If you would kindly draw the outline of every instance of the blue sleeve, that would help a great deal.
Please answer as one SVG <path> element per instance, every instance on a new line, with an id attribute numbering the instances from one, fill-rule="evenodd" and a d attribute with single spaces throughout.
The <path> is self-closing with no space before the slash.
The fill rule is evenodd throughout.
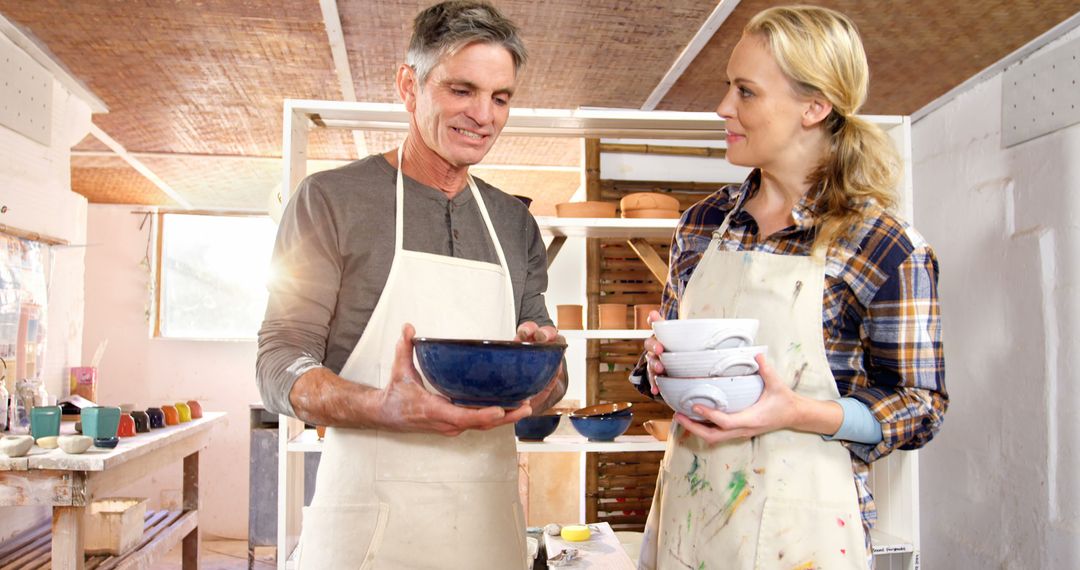
<path id="1" fill-rule="evenodd" d="M 882 441 L 883 437 L 881 424 L 873 414 L 865 403 L 852 398 L 841 398 L 835 401 L 842 407 L 844 414 L 842 424 L 834 435 L 822 435 L 825 440 L 845 440 L 865 444 L 874 445 Z"/>

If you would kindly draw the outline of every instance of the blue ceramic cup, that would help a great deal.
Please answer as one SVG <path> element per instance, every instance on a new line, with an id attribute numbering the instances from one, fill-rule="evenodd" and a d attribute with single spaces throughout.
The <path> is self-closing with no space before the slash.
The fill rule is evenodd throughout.
<path id="1" fill-rule="evenodd" d="M 61 422 L 61 408 L 58 406 L 40 406 L 31 409 L 31 434 L 35 440 L 45 437 L 58 436 Z"/>
<path id="2" fill-rule="evenodd" d="M 81 413 L 83 434 L 96 439 L 108 439 L 117 437 L 117 431 L 119 426 L 121 411 L 119 407 L 100 407 L 92 407 L 83 409 Z"/>

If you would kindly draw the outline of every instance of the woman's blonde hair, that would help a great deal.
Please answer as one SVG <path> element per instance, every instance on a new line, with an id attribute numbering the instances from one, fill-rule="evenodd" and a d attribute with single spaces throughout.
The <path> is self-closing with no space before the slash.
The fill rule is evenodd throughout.
<path id="1" fill-rule="evenodd" d="M 743 31 L 763 38 L 786 76 L 800 95 L 823 98 L 833 105 L 833 111 L 822 123 L 829 136 L 830 144 L 827 155 L 811 176 L 817 223 L 815 246 L 829 246 L 850 233 L 861 219 L 867 199 L 875 199 L 882 207 L 891 208 L 896 204 L 895 186 L 901 165 L 898 154 L 886 134 L 878 126 L 854 115 L 867 98 L 869 71 L 861 39 L 853 23 L 844 15 L 826 8 L 807 6 L 787 6 L 767 9 L 754 16 Z"/>

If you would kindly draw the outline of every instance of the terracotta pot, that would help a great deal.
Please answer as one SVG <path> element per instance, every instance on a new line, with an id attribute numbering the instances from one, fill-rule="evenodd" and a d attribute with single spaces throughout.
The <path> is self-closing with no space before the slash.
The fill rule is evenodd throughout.
<path id="1" fill-rule="evenodd" d="M 316 426 L 316 430 L 317 434 L 319 440 L 323 440 L 325 437 L 327 427 L 325 426 Z"/>
<path id="2" fill-rule="evenodd" d="M 160 407 L 164 415 L 165 421 L 165 425 L 168 426 L 178 425 L 180 423 L 178 410 L 173 405 L 164 405 Z"/>
<path id="3" fill-rule="evenodd" d="M 193 419 L 199 419 L 203 417 L 203 412 L 200 401 L 194 400 L 190 400 L 186 402 L 190 410 L 192 420 Z"/>
<path id="4" fill-rule="evenodd" d="M 557 305 L 557 327 L 561 330 L 582 330 L 582 319 L 583 309 L 582 305 Z"/>
<path id="5" fill-rule="evenodd" d="M 639 218 L 662 219 L 677 219 L 681 217 L 679 210 L 661 209 L 638 209 L 640 210 L 622 211 L 622 218 Z"/>
<path id="6" fill-rule="evenodd" d="M 627 305 L 623 304 L 599 304 L 599 328 L 604 330 L 615 329 L 627 329 Z"/>
<path id="7" fill-rule="evenodd" d="M 567 218 L 612 218 L 616 217 L 616 204 L 611 202 L 595 201 L 586 201 L 584 202 L 572 202 L 557 204 L 556 207 L 557 216 Z"/>
<path id="8" fill-rule="evenodd" d="M 672 196 L 666 194 L 650 192 L 638 192 L 625 195 L 620 201 L 620 208 L 623 212 L 635 210 L 651 209 L 680 210 L 680 203 L 678 199 Z"/>
<path id="9" fill-rule="evenodd" d="M 634 328 L 636 329 L 643 330 L 650 329 L 651 325 L 648 322 L 648 316 L 651 311 L 660 311 L 661 306 L 657 304 L 638 304 L 634 306 Z"/>

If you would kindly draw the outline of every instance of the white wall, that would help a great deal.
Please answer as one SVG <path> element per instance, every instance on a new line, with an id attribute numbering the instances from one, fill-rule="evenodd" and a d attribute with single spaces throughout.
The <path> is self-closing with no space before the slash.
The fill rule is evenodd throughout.
<path id="1" fill-rule="evenodd" d="M 256 342 L 195 341 L 151 338 L 145 314 L 148 304 L 150 274 L 139 263 L 143 259 L 151 225 L 138 229 L 143 216 L 130 213 L 140 208 L 130 206 L 90 205 L 88 213 L 86 263 L 86 312 L 83 355 L 89 361 L 100 342 L 108 338 L 108 347 L 99 368 L 99 401 L 106 405 L 133 403 L 139 409 L 193 399 L 201 401 L 204 410 L 227 412 L 227 425 L 215 434 L 210 447 L 200 458 L 200 490 L 202 494 L 200 525 L 208 534 L 242 539 L 247 536 L 249 404 L 260 400 L 255 382 Z M 176 499 L 182 484 L 180 464 L 165 466 L 155 474 L 124 492 L 150 498 L 153 509 Z"/>
<path id="2" fill-rule="evenodd" d="M 0 205 L 7 206 L 7 211 L 0 214 L 0 224 L 64 239 L 72 245 L 67 247 L 55 246 L 51 248 L 52 263 L 48 286 L 48 310 L 46 351 L 42 377 L 50 394 L 64 396 L 67 386 L 67 368 L 80 365 L 82 340 L 84 251 L 81 246 L 85 241 L 86 199 L 70 190 L 70 147 L 85 136 L 89 128 L 90 108 L 53 80 L 51 90 L 51 144 L 46 146 L 0 125 Z M 48 516 L 48 509 L 33 507 L 2 507 L 0 511 L 0 541 Z M 7 38 L 0 34 L 0 45 L 5 51 L 15 49 Z M 18 81 L 19 77 L 5 77 L 5 80 Z"/>
<path id="3" fill-rule="evenodd" d="M 1000 73 L 913 124 L 915 212 L 918 227 L 938 252 L 941 269 L 940 287 L 946 357 L 946 383 L 952 400 L 941 434 L 921 454 L 922 555 L 926 568 L 1079 568 L 1080 559 L 1080 423 L 1073 412 L 1080 404 L 1080 385 L 1073 374 L 1080 364 L 1080 307 L 1076 290 L 1080 280 L 1080 124 L 1007 149 L 1001 147 L 1002 82 Z"/>

